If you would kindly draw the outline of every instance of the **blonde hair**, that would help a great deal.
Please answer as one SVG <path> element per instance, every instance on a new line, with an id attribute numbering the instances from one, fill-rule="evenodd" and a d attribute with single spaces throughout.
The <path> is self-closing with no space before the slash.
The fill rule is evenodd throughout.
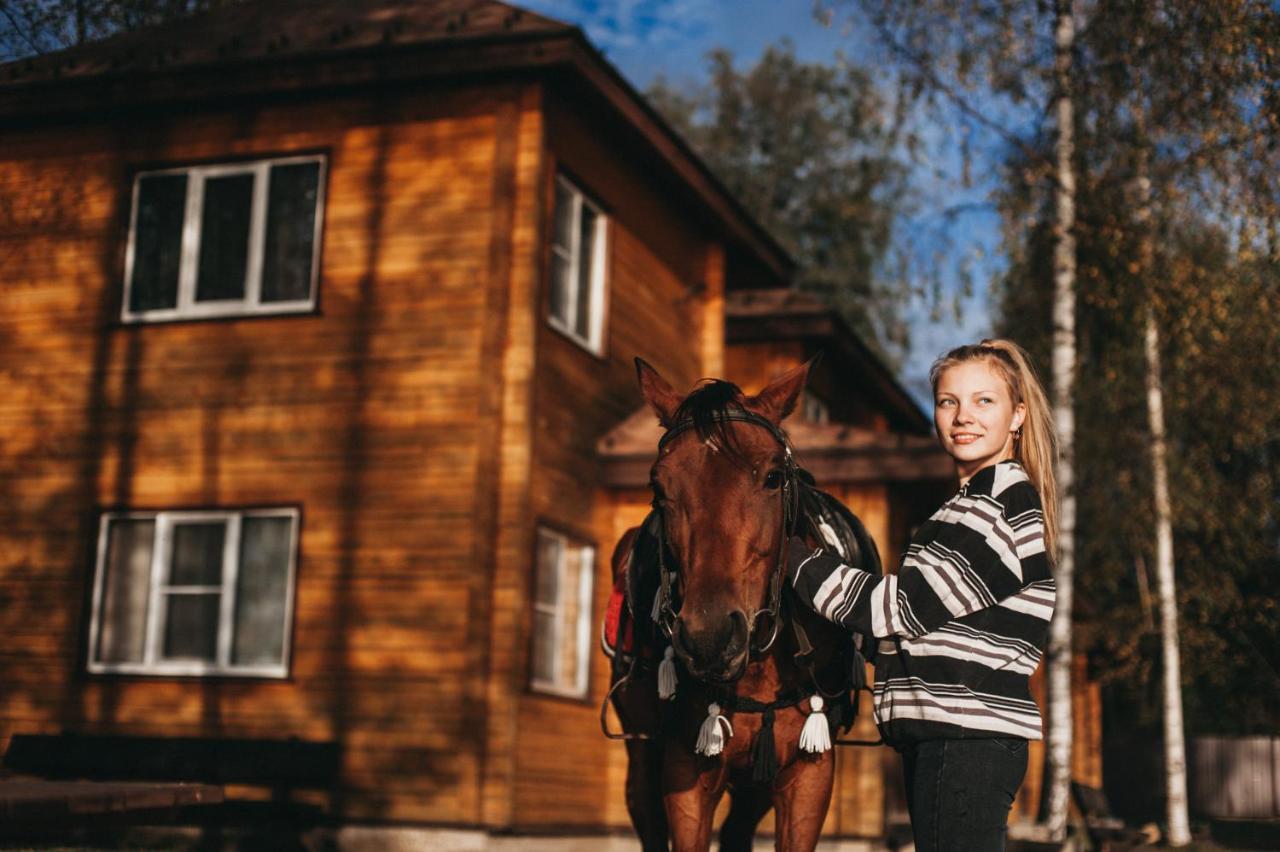
<path id="1" fill-rule="evenodd" d="M 1014 458 L 1024 469 L 1040 497 L 1045 521 L 1046 550 L 1052 559 L 1056 553 L 1057 529 L 1057 501 L 1055 475 L 1057 446 L 1051 410 L 1047 396 L 1025 350 L 1012 341 L 1001 339 L 984 339 L 980 343 L 956 347 L 936 360 L 929 371 L 930 384 L 935 393 L 942 374 L 951 367 L 970 362 L 982 362 L 993 368 L 1005 381 L 1014 405 L 1022 403 L 1026 406 L 1023 424 L 1015 436 L 1013 448 Z"/>

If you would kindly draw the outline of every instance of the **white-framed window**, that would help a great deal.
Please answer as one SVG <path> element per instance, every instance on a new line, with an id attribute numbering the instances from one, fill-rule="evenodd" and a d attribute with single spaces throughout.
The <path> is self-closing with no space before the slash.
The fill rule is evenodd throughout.
<path id="1" fill-rule="evenodd" d="M 287 677 L 299 524 L 298 509 L 275 509 L 136 512 L 107 512 L 101 516 L 95 573 L 87 666 L 91 672 L 160 675 L 235 675 L 269 677 Z"/>
<path id="2" fill-rule="evenodd" d="M 134 177 L 122 316 L 127 323 L 182 319 L 308 311 L 314 306 L 321 227 L 325 162 L 322 156 L 312 155 L 138 172 Z"/>
<path id="3" fill-rule="evenodd" d="M 555 182 L 548 318 L 550 324 L 594 354 L 601 354 L 606 300 L 607 220 L 603 212 L 564 176 L 559 175 Z"/>
<path id="4" fill-rule="evenodd" d="M 594 547 L 550 529 L 538 527 L 533 604 L 534 613 L 531 686 L 535 690 L 564 696 L 580 698 L 587 696 L 590 638 L 592 586 L 594 567 Z"/>
<path id="5" fill-rule="evenodd" d="M 803 394 L 801 415 L 803 420 L 816 424 L 826 424 L 830 422 L 830 415 L 828 406 L 821 398 L 806 390 Z"/>

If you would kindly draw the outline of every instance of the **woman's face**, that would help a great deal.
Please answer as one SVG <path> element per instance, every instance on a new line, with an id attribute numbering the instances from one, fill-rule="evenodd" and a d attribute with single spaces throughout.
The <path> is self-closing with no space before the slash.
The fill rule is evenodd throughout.
<path id="1" fill-rule="evenodd" d="M 1025 417 L 1025 404 L 1013 404 L 1008 386 L 1002 376 L 984 361 L 969 361 L 946 369 L 940 376 L 935 391 L 934 421 L 942 446 L 954 458 L 961 483 L 966 482 L 975 472 L 995 462 L 1013 457 L 1013 440 Z"/>

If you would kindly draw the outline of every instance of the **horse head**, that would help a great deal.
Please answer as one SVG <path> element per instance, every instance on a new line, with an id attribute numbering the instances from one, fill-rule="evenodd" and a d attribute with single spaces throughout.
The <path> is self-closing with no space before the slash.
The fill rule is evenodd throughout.
<path id="1" fill-rule="evenodd" d="M 778 601 L 790 510 L 787 505 L 795 500 L 795 467 L 779 423 L 795 408 L 811 366 L 807 363 L 784 374 L 755 396 L 747 396 L 733 383 L 707 380 L 683 399 L 648 363 L 636 358 L 639 381 L 644 396 L 666 430 L 650 475 L 655 507 L 659 509 L 666 546 L 675 563 L 669 567 L 670 587 L 661 597 L 674 650 L 694 678 L 725 682 L 742 677 L 753 648 L 771 644 L 778 628 Z"/>

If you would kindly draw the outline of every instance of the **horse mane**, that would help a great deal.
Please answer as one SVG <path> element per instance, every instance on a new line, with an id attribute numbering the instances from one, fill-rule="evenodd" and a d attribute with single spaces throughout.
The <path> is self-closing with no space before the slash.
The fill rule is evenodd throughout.
<path id="1" fill-rule="evenodd" d="M 726 419 L 729 413 L 736 410 L 745 410 L 745 394 L 735 383 L 718 379 L 706 379 L 681 402 L 674 417 L 676 423 L 690 419 L 700 440 L 711 443 L 735 457 L 741 459 L 743 455 L 729 425 L 732 421 Z"/>

